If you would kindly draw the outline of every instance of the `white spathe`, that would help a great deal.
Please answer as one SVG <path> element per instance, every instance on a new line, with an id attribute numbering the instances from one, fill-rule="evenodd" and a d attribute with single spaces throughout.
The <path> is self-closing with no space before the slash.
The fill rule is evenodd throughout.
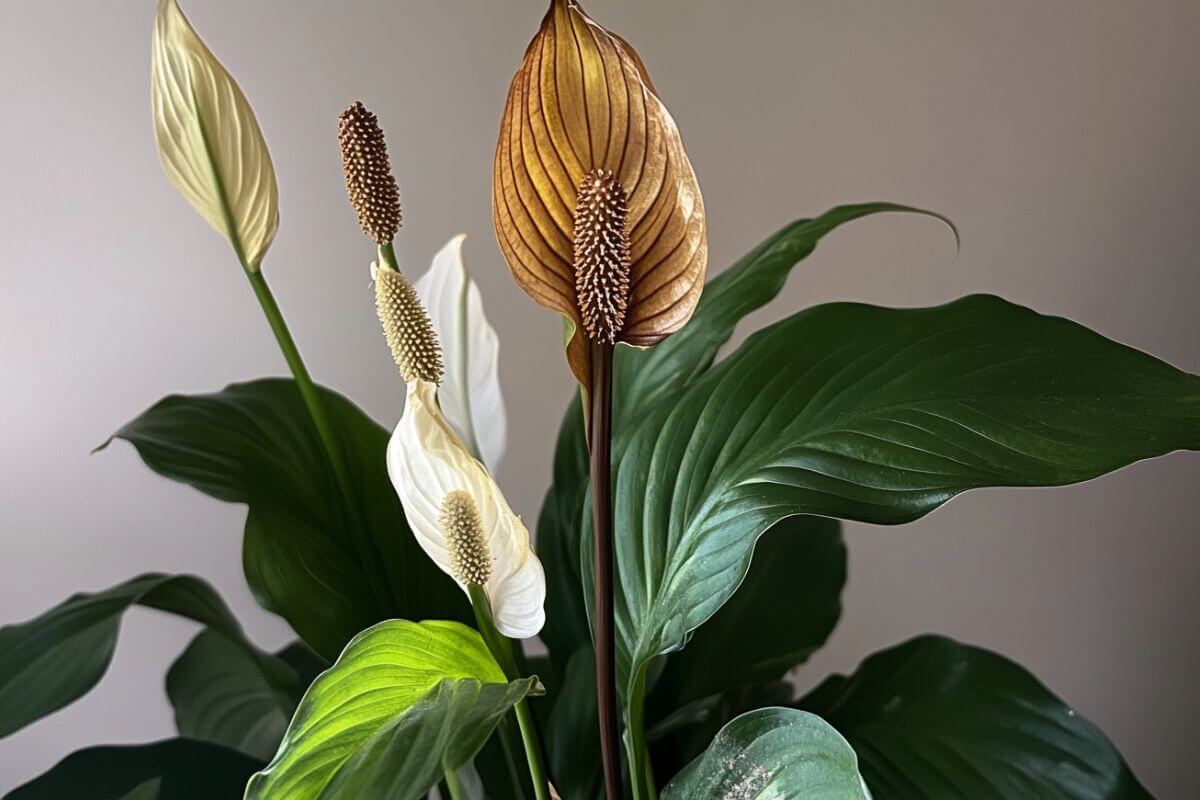
<path id="1" fill-rule="evenodd" d="M 529 532 L 519 517 L 512 511 L 486 468 L 470 454 L 438 409 L 436 384 L 421 380 L 409 382 L 405 411 L 390 440 L 387 452 L 388 471 L 416 540 L 434 562 L 466 591 L 466 586 L 454 574 L 440 517 L 444 500 L 451 492 L 464 491 L 474 500 L 479 513 L 489 554 L 493 561 L 491 575 L 484 587 L 498 631 L 511 638 L 528 638 L 537 634 L 544 624 L 546 587 L 543 569 L 531 546 Z"/>
<path id="2" fill-rule="evenodd" d="M 441 409 L 447 421 L 465 445 L 494 473 L 505 451 L 507 433 L 506 412 L 498 374 L 499 338 L 485 315 L 480 291 L 467 270 L 462 254 L 465 237 L 465 233 L 452 238 L 434 257 L 431 268 L 413 285 L 429 315 L 442 346 L 445 373 L 438 393 Z"/>
<path id="3" fill-rule="evenodd" d="M 256 271 L 278 228 L 278 197 L 275 175 L 267 147 L 250 105 L 237 84 L 194 31 L 175 0 L 160 0 L 154 21 L 151 64 L 151 98 L 154 133 L 164 173 L 198 213 L 241 252 L 248 268 Z"/>

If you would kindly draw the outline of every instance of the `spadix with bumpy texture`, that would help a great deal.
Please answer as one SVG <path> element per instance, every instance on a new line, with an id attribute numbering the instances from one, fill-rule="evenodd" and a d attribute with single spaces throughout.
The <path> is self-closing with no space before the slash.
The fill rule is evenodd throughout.
<path id="1" fill-rule="evenodd" d="M 452 577 L 465 592 L 471 584 L 481 585 L 487 597 L 496 626 L 503 635 L 523 639 L 536 635 L 543 627 L 546 584 L 541 562 L 532 550 L 528 529 L 510 507 L 487 469 L 473 457 L 446 421 L 438 406 L 436 384 L 420 379 L 409 381 L 405 411 L 387 447 L 387 469 L 416 540 L 438 567 Z"/>
<path id="2" fill-rule="evenodd" d="M 628 304 L 630 253 L 627 219 L 628 208 L 626 194 L 611 171 L 595 169 L 585 177 L 580 186 L 574 224 L 574 266 L 576 274 L 576 291 L 584 330 L 591 341 L 614 344 L 623 328 Z"/>
<path id="3" fill-rule="evenodd" d="M 455 578 L 463 584 L 484 586 L 491 575 L 492 560 L 483 531 L 483 525 L 477 506 L 469 494 L 459 489 L 447 495 L 442 504 L 440 523 L 448 544 L 451 565 Z"/>
<path id="4" fill-rule="evenodd" d="M 339 140 L 347 193 L 363 231 L 380 246 L 390 243 L 396 236 L 402 220 L 398 186 L 391 172 L 387 149 L 383 133 L 374 114 L 365 108 L 361 102 L 355 102 L 339 116 Z"/>
<path id="5" fill-rule="evenodd" d="M 674 121 L 657 95 L 640 59 L 627 42 L 593 22 L 573 0 L 554 0 L 510 85 L 495 157 L 493 192 L 493 218 L 499 242 L 516 282 L 540 305 L 563 314 L 574 327 L 566 350 L 575 376 L 586 386 L 589 379 L 589 329 L 619 341 L 641 346 L 652 345 L 679 329 L 689 320 L 703 289 L 707 258 L 706 219 L 700 190 Z M 610 172 L 627 199 L 623 226 L 628 238 L 628 286 L 620 329 L 605 324 L 611 314 L 588 317 L 598 296 L 582 293 L 576 248 L 581 244 L 576 213 L 588 200 L 584 178 L 595 171 Z"/>
<path id="6" fill-rule="evenodd" d="M 386 266 L 372 265 L 372 276 L 375 282 L 376 306 L 379 319 L 396 364 L 407 383 L 419 379 L 436 384 L 440 382 L 443 368 L 439 343 L 429 317 L 414 288 L 403 274 Z"/>

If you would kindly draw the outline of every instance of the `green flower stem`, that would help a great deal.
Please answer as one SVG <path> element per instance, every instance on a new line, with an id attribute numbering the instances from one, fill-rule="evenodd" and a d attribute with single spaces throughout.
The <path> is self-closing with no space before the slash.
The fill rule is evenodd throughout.
<path id="1" fill-rule="evenodd" d="M 522 677 L 518 671 L 511 641 L 499 633 L 495 626 L 487 597 L 482 587 L 472 584 L 468 588 L 481 637 L 510 681 Z M 535 796 L 539 800 L 549 800 L 547 773 L 544 764 L 541 744 L 533 717 L 526 700 L 522 699 L 515 704 L 514 711 L 521 733 L 525 749 Z"/>
<path id="2" fill-rule="evenodd" d="M 460 779 L 456 770 L 446 770 L 444 773 L 444 779 L 449 797 L 453 800 L 467 800 L 467 793 Z"/>
<path id="3" fill-rule="evenodd" d="M 380 260 L 387 266 L 394 270 L 399 271 L 398 261 L 394 250 L 393 243 L 389 243 L 379 246 L 379 250 Z"/>
<path id="4" fill-rule="evenodd" d="M 378 562 L 377 556 L 367 550 L 368 545 L 359 540 L 366 531 L 355 499 L 356 495 L 343 450 L 334 428 L 272 292 L 261 272 L 250 268 L 243 259 L 242 263 L 250 283 L 287 363 L 313 422 L 332 469 L 340 493 L 344 498 L 347 510 L 354 518 L 353 529 L 360 533 L 354 538 L 365 567 Z M 366 573 L 378 597 L 385 597 L 389 594 L 378 582 L 374 571 L 367 568 Z"/>
<path id="5" fill-rule="evenodd" d="M 646 679 L 644 667 L 637 674 L 631 688 L 627 706 L 627 725 L 625 742 L 631 771 L 631 781 L 635 800 L 657 800 L 658 796 L 647 746 L 645 741 L 644 702 Z"/>

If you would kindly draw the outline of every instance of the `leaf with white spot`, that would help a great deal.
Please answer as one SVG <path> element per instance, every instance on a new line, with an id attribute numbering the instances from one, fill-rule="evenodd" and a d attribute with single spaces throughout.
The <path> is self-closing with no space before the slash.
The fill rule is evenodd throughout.
<path id="1" fill-rule="evenodd" d="M 707 750 L 678 774 L 662 793 L 662 800 L 785 800 L 792 798 L 807 800 L 870 800 L 857 767 L 856 753 L 840 734 L 816 715 L 787 708 L 768 708 L 750 712 L 733 720 L 719 732 Z"/>

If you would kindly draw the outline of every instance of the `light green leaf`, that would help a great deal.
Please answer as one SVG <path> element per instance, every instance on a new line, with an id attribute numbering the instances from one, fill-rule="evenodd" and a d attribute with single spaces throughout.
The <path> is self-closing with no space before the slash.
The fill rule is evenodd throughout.
<path id="1" fill-rule="evenodd" d="M 138 604 L 193 619 L 227 635 L 248 653 L 257 652 L 244 640 L 240 626 L 212 587 L 198 577 L 146 574 L 101 592 L 76 595 L 32 620 L 0 628 L 0 737 L 6 736 L 78 699 L 99 682 L 112 660 L 123 614 L 131 605 Z"/>
<path id="2" fill-rule="evenodd" d="M 810 309 L 765 329 L 685 391 L 676 404 L 658 405 L 639 427 L 615 469 L 618 574 L 621 587 L 617 602 L 618 667 L 632 714 L 638 713 L 649 660 L 683 646 L 687 634 L 722 607 L 746 573 L 755 541 L 764 530 L 790 514 L 815 514 L 879 523 L 912 521 L 967 489 L 986 486 L 1060 485 L 1087 479 L 1136 461 L 1183 448 L 1200 449 L 1200 379 L 1061 318 L 1045 317 L 993 297 L 974 296 L 937 308 L 896 310 L 853 304 L 833 304 Z"/>
<path id="3" fill-rule="evenodd" d="M 454 622 L 431 621 L 419 623 L 397 620 L 381 623 L 355 637 L 332 668 L 316 680 L 305 695 L 273 761 L 249 782 L 245 800 L 348 800 L 352 798 L 385 797 L 394 800 L 420 797 L 435 783 L 446 769 L 458 769 L 479 750 L 499 720 L 515 703 L 537 688 L 536 677 L 508 682 L 476 631 Z"/>
<path id="4" fill-rule="evenodd" d="M 149 467 L 160 474 L 188 484 L 217 499 L 249 505 L 242 556 L 248 581 L 260 603 L 284 617 L 312 648 L 331 662 L 356 633 L 382 620 L 396 617 L 470 619 L 469 605 L 452 581 L 433 565 L 416 544 L 384 468 L 388 433 L 340 394 L 320 389 L 325 409 L 338 432 L 357 493 L 355 498 L 342 498 L 312 420 L 293 380 L 269 379 L 234 385 L 211 395 L 167 397 L 114 434 L 132 443 Z"/>
<path id="5" fill-rule="evenodd" d="M 253 112 L 240 88 L 195 32 L 175 0 L 160 0 L 155 17 L 151 64 L 151 97 L 155 137 L 164 172 L 195 210 L 218 232 L 226 236 L 249 269 L 257 271 L 278 227 L 278 200 L 275 176 L 270 156 Z"/>
<path id="6" fill-rule="evenodd" d="M 799 702 L 801 706 L 823 715 L 855 746 L 867 784 L 878 797 L 890 800 L 948 800 L 968 797 L 974 800 L 1005 800 L 1018 797 L 1046 800 L 1131 800 L 1150 797 L 1113 746 L 1095 726 L 1064 703 L 1019 665 L 991 652 L 935 636 L 923 636 L 868 657 L 851 677 L 833 676 Z"/>
<path id="7" fill-rule="evenodd" d="M 708 281 L 692 320 L 680 331 L 649 349 L 618 347 L 615 353 L 614 458 L 624 451 L 636 425 L 656 403 L 665 403 L 705 373 L 742 318 L 773 300 L 781 290 L 792 268 L 812 253 L 823 237 L 845 223 L 879 213 L 908 213 L 931 216 L 954 226 L 938 214 L 891 203 L 876 202 L 836 207 L 815 218 L 797 220 L 785 226 L 734 264 Z M 549 647 L 557 669 L 565 670 L 565 661 L 578 646 L 591 644 L 580 578 L 580 522 L 589 472 L 581 403 L 574 397 L 561 424 L 555 452 L 553 480 L 538 520 L 538 551 L 548 575 L 547 623 L 541 635 Z"/>
<path id="8" fill-rule="evenodd" d="M 756 800 L 869 800 L 858 772 L 855 753 L 837 731 L 815 715 L 786 708 L 767 708 L 743 714 L 723 728 L 706 751 L 677 775 L 662 792 L 662 800 Z"/>
<path id="9" fill-rule="evenodd" d="M 75 752 L 64 759 L 49 771 L 5 795 L 4 800 L 222 800 L 240 798 L 247 778 L 263 763 L 247 755 L 215 744 L 187 739 L 172 739 L 151 744 L 95 747 Z"/>
<path id="10" fill-rule="evenodd" d="M 266 761 L 275 753 L 303 689 L 296 671 L 282 659 L 264 654 L 254 655 L 221 633 L 210 629 L 199 634 L 170 668 L 166 681 L 167 693 L 175 712 L 176 727 L 181 736 L 222 744 Z"/>

